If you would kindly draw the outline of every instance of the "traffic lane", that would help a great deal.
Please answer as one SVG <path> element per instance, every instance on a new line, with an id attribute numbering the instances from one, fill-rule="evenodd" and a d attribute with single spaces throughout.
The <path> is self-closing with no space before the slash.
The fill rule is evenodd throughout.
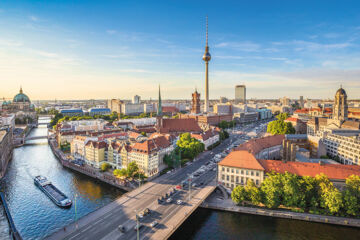
<path id="1" fill-rule="evenodd" d="M 135 199 L 131 199 L 123 204 L 118 206 L 122 208 L 117 208 L 112 211 L 108 213 L 103 215 L 100 222 L 97 221 L 82 227 L 87 229 L 88 233 L 95 233 L 99 234 L 99 229 L 95 228 L 89 228 L 89 225 L 94 226 L 99 224 L 103 224 L 107 226 L 109 217 L 114 220 L 108 222 L 123 222 L 129 219 L 128 215 L 135 210 L 144 209 L 151 203 L 157 200 L 158 196 L 159 196 L 167 192 L 170 187 L 161 185 L 157 187 L 157 195 L 152 198 L 146 197 L 147 193 L 143 192 L 137 195 L 137 198 L 143 198 L 142 205 L 134 204 Z M 114 223 L 114 225 L 110 225 L 107 227 L 101 228 L 105 231 L 109 231 L 107 230 L 111 228 L 115 228 L 120 224 Z M 156 189 L 151 190 L 156 192 Z M 76 237 L 81 238 L 81 235 Z M 79 230 L 81 233 L 82 231 L 80 228 Z M 154 194 L 152 192 L 151 196 Z M 75 231 L 75 235 L 77 235 Z M 70 238 L 73 236 L 69 236 Z"/>
<path id="2" fill-rule="evenodd" d="M 204 161 L 208 160 L 209 155 L 208 154 L 203 156 L 203 157 L 193 164 L 188 166 L 189 168 L 184 171 L 184 173 L 177 174 L 177 175 L 181 175 L 182 178 L 186 178 L 188 173 L 190 173 L 202 165 Z M 119 211 L 124 213 L 120 215 L 123 215 L 122 218 L 128 218 L 125 214 L 122 209 L 120 210 L 114 211 L 106 216 L 102 216 L 103 221 L 106 221 L 109 217 L 113 217 L 115 215 L 119 216 L 119 213 Z M 145 208 L 149 202 L 154 201 L 154 199 L 158 199 L 156 195 L 153 199 L 150 199 L 141 205 L 140 208 Z M 159 193 L 166 193 L 166 191 L 170 190 L 172 186 L 165 186 L 163 190 L 162 188 Z M 108 230 L 108 228 L 117 228 L 111 224 L 105 229 Z M 141 197 L 140 195 L 145 194 L 145 190 L 136 196 Z M 169 176 L 168 179 L 175 178 L 179 176 L 174 175 L 176 176 Z M 85 225 L 86 229 L 89 229 L 89 225 Z M 125 220 L 120 218 L 118 221 Z M 134 208 L 139 208 L 139 206 L 135 206 Z M 95 224 L 90 224 L 90 228 L 93 225 Z M 166 178 L 162 181 L 166 181 L 167 180 Z M 126 204 L 124 204 L 125 208 Z M 108 225 L 107 223 L 106 226 Z"/>

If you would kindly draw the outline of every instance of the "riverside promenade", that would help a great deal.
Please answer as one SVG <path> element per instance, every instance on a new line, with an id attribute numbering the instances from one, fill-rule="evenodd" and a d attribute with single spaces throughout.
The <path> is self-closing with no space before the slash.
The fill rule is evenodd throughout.
<path id="1" fill-rule="evenodd" d="M 360 227 L 360 219 L 350 218 L 331 216 L 321 215 L 306 213 L 300 213 L 288 211 L 275 210 L 263 208 L 249 207 L 245 207 L 239 206 L 233 203 L 231 199 L 224 199 L 220 198 L 218 194 L 214 192 L 200 205 L 200 207 L 209 209 L 225 211 L 241 213 L 274 217 L 299 220 L 305 221 L 322 223 L 354 227 Z"/>
<path id="2" fill-rule="evenodd" d="M 134 188 L 129 185 L 125 183 L 122 183 L 121 180 L 109 174 L 99 172 L 98 170 L 93 168 L 89 166 L 79 166 L 74 164 L 69 161 L 64 153 L 56 147 L 57 143 L 56 143 L 55 139 L 53 139 L 49 138 L 48 142 L 49 142 L 50 147 L 56 157 L 64 167 L 68 168 L 86 175 L 88 176 L 99 180 L 126 191 L 132 191 Z"/>

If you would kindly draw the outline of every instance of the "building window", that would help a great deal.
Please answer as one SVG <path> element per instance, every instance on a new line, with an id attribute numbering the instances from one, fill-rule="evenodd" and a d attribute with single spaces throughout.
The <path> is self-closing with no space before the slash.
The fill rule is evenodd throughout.
<path id="1" fill-rule="evenodd" d="M 222 180 L 225 180 L 225 175 L 222 175 Z"/>
<path id="2" fill-rule="evenodd" d="M 246 171 L 246 175 L 250 174 L 249 173 L 247 169 Z"/>
<path id="3" fill-rule="evenodd" d="M 239 176 L 236 176 L 236 183 L 239 183 Z"/>
<path id="4" fill-rule="evenodd" d="M 256 176 L 259 176 L 259 172 L 256 172 Z"/>
<path id="5" fill-rule="evenodd" d="M 222 167 L 222 171 L 225 171 L 225 169 L 226 168 Z"/>
<path id="6" fill-rule="evenodd" d="M 232 173 L 234 173 L 234 169 L 232 167 L 231 172 Z"/>
<path id="7" fill-rule="evenodd" d="M 259 180 L 256 180 L 256 185 L 260 184 L 259 183 Z"/>
<path id="8" fill-rule="evenodd" d="M 239 172 L 238 168 L 237 170 L 236 168 L 236 174 L 240 173 Z"/>
<path id="9" fill-rule="evenodd" d="M 241 177 L 241 184 L 245 183 L 244 182 L 244 177 Z"/>
<path id="10" fill-rule="evenodd" d="M 229 168 L 227 168 L 227 172 L 229 172 Z"/>
<path id="11" fill-rule="evenodd" d="M 251 176 L 254 176 L 254 172 L 252 170 L 251 172 Z"/>
<path id="12" fill-rule="evenodd" d="M 241 174 L 244 174 L 244 172 L 245 171 L 241 170 Z"/>
<path id="13" fill-rule="evenodd" d="M 226 178 L 227 181 L 229 181 L 229 175 L 227 175 Z"/>

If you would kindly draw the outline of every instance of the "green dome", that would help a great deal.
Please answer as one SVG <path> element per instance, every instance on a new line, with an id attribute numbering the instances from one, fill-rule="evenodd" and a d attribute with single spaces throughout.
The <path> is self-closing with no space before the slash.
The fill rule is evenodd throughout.
<path id="1" fill-rule="evenodd" d="M 20 88 L 20 92 L 14 97 L 13 102 L 29 102 L 30 104 L 30 100 L 28 96 L 23 93 L 22 88 Z"/>

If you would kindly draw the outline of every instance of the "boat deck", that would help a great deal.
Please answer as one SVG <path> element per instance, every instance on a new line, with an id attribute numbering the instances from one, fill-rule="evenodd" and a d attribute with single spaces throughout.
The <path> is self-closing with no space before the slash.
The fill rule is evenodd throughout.
<path id="1" fill-rule="evenodd" d="M 61 201 L 65 199 L 66 199 L 66 195 L 65 197 L 57 188 L 52 185 L 46 185 L 42 187 L 51 194 L 57 201 Z"/>

